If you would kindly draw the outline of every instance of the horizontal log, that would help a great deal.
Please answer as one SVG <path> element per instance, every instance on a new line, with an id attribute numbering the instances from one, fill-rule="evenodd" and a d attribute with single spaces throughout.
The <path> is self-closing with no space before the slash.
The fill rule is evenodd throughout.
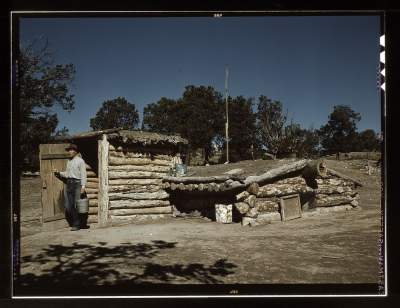
<path id="1" fill-rule="evenodd" d="M 328 174 L 334 175 L 343 179 L 348 180 L 354 182 L 356 186 L 363 186 L 362 183 L 357 180 L 353 178 L 336 171 L 328 168 Z"/>
<path id="2" fill-rule="evenodd" d="M 85 190 L 87 194 L 97 194 L 98 192 L 98 188 L 94 188 L 88 187 L 86 184 L 85 189 Z"/>
<path id="3" fill-rule="evenodd" d="M 110 157 L 125 158 L 141 158 L 158 159 L 172 161 L 173 156 L 171 155 L 165 154 L 165 150 L 164 152 L 157 152 L 159 153 L 143 150 L 145 151 L 140 151 L 140 149 L 136 149 L 130 150 L 125 151 L 120 151 L 110 150 L 109 153 Z"/>
<path id="4" fill-rule="evenodd" d="M 165 146 L 157 146 L 155 145 L 149 146 L 131 145 L 127 144 L 116 146 L 110 144 L 110 151 L 114 151 L 126 153 L 150 153 L 154 155 L 155 154 L 160 154 L 172 156 L 173 152 L 176 150 L 171 147 Z"/>
<path id="5" fill-rule="evenodd" d="M 318 207 L 323 207 L 334 206 L 344 204 L 349 204 L 354 198 L 350 196 L 342 195 L 332 196 L 328 196 L 321 198 L 320 194 L 319 196 L 318 194 L 315 199 L 315 206 Z"/>
<path id="6" fill-rule="evenodd" d="M 128 158 L 112 157 L 112 155 L 109 159 L 109 165 L 130 165 L 128 164 L 137 165 L 145 165 L 152 164 L 154 165 L 169 166 L 171 161 L 158 159 L 140 158 Z"/>
<path id="7" fill-rule="evenodd" d="M 236 195 L 236 200 L 238 201 L 242 201 L 247 198 L 250 194 L 249 192 L 245 191 L 242 192 Z"/>
<path id="8" fill-rule="evenodd" d="M 97 208 L 98 204 L 98 199 L 97 198 L 95 199 L 89 199 L 89 206 L 96 206 Z"/>
<path id="9" fill-rule="evenodd" d="M 232 180 L 244 180 L 244 177 L 239 176 L 235 175 L 221 175 L 219 176 L 197 177 L 192 177 L 194 176 L 188 177 L 177 177 L 167 176 L 163 178 L 163 182 L 177 183 L 190 184 L 202 184 L 215 182 L 213 183 L 219 183 L 224 182 L 231 179 Z"/>
<path id="10" fill-rule="evenodd" d="M 283 179 L 275 182 L 274 184 L 299 184 L 306 185 L 306 182 L 304 178 L 300 176 L 295 176 L 297 177 L 285 178 Z"/>
<path id="11" fill-rule="evenodd" d="M 146 165 L 137 165 L 139 166 L 133 165 L 122 165 L 112 166 L 108 166 L 108 170 L 111 171 L 124 171 L 128 172 L 133 171 L 141 171 L 156 172 L 160 172 L 164 173 L 169 172 L 170 168 L 169 166 L 161 166 L 150 164 Z"/>
<path id="12" fill-rule="evenodd" d="M 166 199 L 170 196 L 169 195 L 168 193 L 162 190 L 157 192 L 141 193 L 109 193 L 109 200 L 149 200 L 153 199 L 159 200 Z"/>
<path id="13" fill-rule="evenodd" d="M 98 177 L 89 177 L 91 178 L 87 178 L 87 183 L 99 183 L 99 181 Z"/>
<path id="14" fill-rule="evenodd" d="M 98 207 L 89 207 L 89 209 L 88 214 L 91 215 L 98 214 Z"/>
<path id="15" fill-rule="evenodd" d="M 117 216 L 137 215 L 138 214 L 167 214 L 172 213 L 172 207 L 170 206 L 165 206 L 161 207 L 151 207 L 147 208 L 129 209 L 110 209 L 109 211 L 110 215 Z"/>
<path id="16" fill-rule="evenodd" d="M 98 194 L 97 193 L 95 194 L 91 194 L 87 193 L 87 198 L 90 199 L 96 199 L 97 201 L 98 197 Z"/>
<path id="17" fill-rule="evenodd" d="M 113 223 L 119 223 L 134 222 L 138 222 L 151 220 L 152 221 L 157 219 L 161 219 L 170 216 L 172 216 L 172 213 L 168 213 L 166 214 L 139 214 L 123 216 L 118 216 L 110 215 L 110 218 Z"/>
<path id="18" fill-rule="evenodd" d="M 260 186 L 267 183 L 278 179 L 282 177 L 292 177 L 301 175 L 307 166 L 313 167 L 309 164 L 313 161 L 309 160 L 301 160 L 296 162 L 272 169 L 268 171 L 263 174 L 256 176 L 250 176 L 245 179 L 245 184 L 249 185 L 255 182 L 259 184 Z"/>
<path id="19" fill-rule="evenodd" d="M 116 186 L 109 186 L 109 187 L 108 191 L 112 193 L 113 192 L 155 192 L 163 189 L 164 188 L 160 185 L 120 185 Z"/>
<path id="20" fill-rule="evenodd" d="M 98 190 L 99 184 L 98 186 L 98 182 L 91 182 L 87 181 L 86 186 L 85 185 L 86 189 L 94 189 Z"/>
<path id="21" fill-rule="evenodd" d="M 88 171 L 86 172 L 87 174 L 88 179 L 89 177 L 92 178 L 98 178 L 98 175 L 94 172 L 92 171 Z"/>
<path id="22" fill-rule="evenodd" d="M 335 194 L 342 194 L 346 192 L 351 192 L 353 191 L 351 187 L 347 186 L 338 186 L 322 184 L 317 186 L 319 187 L 315 190 L 313 191 L 317 194 L 328 194 L 326 195 Z"/>
<path id="23" fill-rule="evenodd" d="M 233 204 L 235 205 L 234 206 L 241 215 L 243 215 L 247 213 L 250 209 L 249 205 L 245 202 L 237 202 Z"/>
<path id="24" fill-rule="evenodd" d="M 143 179 L 162 178 L 164 177 L 166 173 L 155 172 L 139 171 L 134 172 L 132 171 L 109 171 L 108 175 L 109 179 L 138 179 L 136 178 Z"/>
<path id="25" fill-rule="evenodd" d="M 130 208 L 132 209 L 137 208 L 158 207 L 166 206 L 170 205 L 169 201 L 167 200 L 120 200 L 116 200 L 114 201 L 110 201 L 109 204 L 109 208 L 112 209 L 125 209 Z"/>
<path id="26" fill-rule="evenodd" d="M 109 180 L 109 186 L 118 185 L 160 185 L 162 184 L 162 180 L 160 179 L 113 179 Z"/>
<path id="27" fill-rule="evenodd" d="M 321 185 L 340 186 L 347 186 L 351 187 L 355 186 L 354 182 L 340 178 L 336 177 L 332 177 L 330 178 L 316 179 L 318 186 Z"/>
<path id="28" fill-rule="evenodd" d="M 90 223 L 97 223 L 98 221 L 98 216 L 97 214 L 95 215 L 89 215 L 88 218 L 87 222 Z"/>
<path id="29" fill-rule="evenodd" d="M 300 193 L 313 192 L 313 189 L 305 185 L 299 184 L 269 184 L 259 188 L 259 190 L 257 194 L 257 197 L 263 198 L 267 197 L 278 196 L 284 196 L 296 193 Z"/>
<path id="30" fill-rule="evenodd" d="M 257 198 L 255 203 L 255 207 L 257 211 L 261 213 L 264 212 L 274 212 L 279 211 L 279 203 L 275 201 L 271 201 L 270 199 L 258 198 Z"/>

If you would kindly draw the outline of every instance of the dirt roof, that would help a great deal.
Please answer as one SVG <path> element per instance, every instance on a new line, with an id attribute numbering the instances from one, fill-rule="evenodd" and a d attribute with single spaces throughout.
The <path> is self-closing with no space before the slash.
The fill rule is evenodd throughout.
<path id="1" fill-rule="evenodd" d="M 189 141 L 177 135 L 168 135 L 151 132 L 129 130 L 125 130 L 121 128 L 115 128 L 113 129 L 85 132 L 73 135 L 61 136 L 56 138 L 57 141 L 73 141 L 78 139 L 91 138 L 96 138 L 104 134 L 107 134 L 109 140 L 112 140 L 123 143 L 137 144 L 148 145 L 160 145 L 164 144 L 175 145 L 187 145 Z"/>
<path id="2" fill-rule="evenodd" d="M 145 145 L 150 144 L 162 144 L 183 145 L 187 145 L 189 141 L 177 135 L 169 135 L 161 134 L 153 132 L 135 131 L 125 130 L 120 130 L 120 131 L 112 133 L 108 135 L 108 139 L 118 141 L 122 143 L 141 144 Z"/>
<path id="3" fill-rule="evenodd" d="M 249 160 L 241 161 L 236 163 L 222 164 L 206 166 L 188 166 L 188 174 L 192 174 L 195 176 L 217 176 L 234 169 L 241 169 L 244 171 L 240 174 L 246 177 L 252 175 L 259 175 L 264 173 L 269 170 L 285 165 L 292 162 L 296 161 L 296 159 L 265 160 Z"/>

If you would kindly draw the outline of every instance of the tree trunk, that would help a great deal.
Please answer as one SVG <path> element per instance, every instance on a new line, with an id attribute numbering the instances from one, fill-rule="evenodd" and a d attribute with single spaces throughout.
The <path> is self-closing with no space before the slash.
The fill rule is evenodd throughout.
<path id="1" fill-rule="evenodd" d="M 166 199 L 170 196 L 169 195 L 168 193 L 162 190 L 162 191 L 155 192 L 135 193 L 109 193 L 109 200 L 146 200 L 155 199 L 157 200 Z"/>
<path id="2" fill-rule="evenodd" d="M 162 179 L 165 175 L 165 173 L 142 171 L 135 171 L 137 172 L 129 171 L 109 171 L 109 178 L 110 180 L 115 179 L 136 179 L 140 178 L 141 179 L 158 178 Z"/>
<path id="3" fill-rule="evenodd" d="M 171 205 L 170 204 L 168 200 L 113 200 L 111 201 L 110 202 L 110 209 L 129 209 L 127 208 L 133 209 L 138 208 L 155 207 L 159 207 Z"/>
<path id="4" fill-rule="evenodd" d="M 118 209 L 110 210 L 110 214 L 114 216 L 125 216 L 129 215 L 146 214 L 168 214 L 172 213 L 172 207 L 170 206 L 165 206 L 161 207 L 146 208 L 130 209 Z"/>

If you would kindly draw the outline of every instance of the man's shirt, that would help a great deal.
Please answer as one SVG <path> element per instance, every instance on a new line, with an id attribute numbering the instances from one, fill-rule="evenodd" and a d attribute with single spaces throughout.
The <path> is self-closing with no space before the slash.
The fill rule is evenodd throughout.
<path id="1" fill-rule="evenodd" d="M 72 159 L 67 162 L 66 172 L 60 172 L 61 177 L 80 179 L 81 181 L 81 185 L 85 187 L 87 180 L 86 165 L 83 159 L 77 155 Z"/>

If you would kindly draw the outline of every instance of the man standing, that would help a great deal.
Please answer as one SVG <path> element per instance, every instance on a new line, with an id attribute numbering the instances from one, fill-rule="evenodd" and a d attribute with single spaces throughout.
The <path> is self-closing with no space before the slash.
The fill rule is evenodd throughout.
<path id="1" fill-rule="evenodd" d="M 62 178 L 66 180 L 66 189 L 64 190 L 64 194 L 66 214 L 66 218 L 70 225 L 72 226 L 71 231 L 76 231 L 80 229 L 81 224 L 80 217 L 78 211 L 76 207 L 76 201 L 80 199 L 80 195 L 85 192 L 85 186 L 87 181 L 86 166 L 84 160 L 80 157 L 78 148 L 75 144 L 71 144 L 70 146 L 66 148 L 70 155 L 70 159 L 67 164 L 66 171 L 64 172 L 60 172 L 55 169 L 53 171 L 57 177 Z"/>

